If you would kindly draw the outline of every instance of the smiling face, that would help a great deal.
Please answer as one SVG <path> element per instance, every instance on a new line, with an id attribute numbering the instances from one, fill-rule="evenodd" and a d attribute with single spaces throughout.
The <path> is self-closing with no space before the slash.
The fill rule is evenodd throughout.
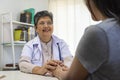
<path id="1" fill-rule="evenodd" d="M 53 31 L 53 24 L 49 16 L 47 16 L 39 18 L 38 22 L 36 26 L 36 31 L 38 34 L 40 38 L 43 42 L 48 42 L 52 39 L 51 38 Z"/>

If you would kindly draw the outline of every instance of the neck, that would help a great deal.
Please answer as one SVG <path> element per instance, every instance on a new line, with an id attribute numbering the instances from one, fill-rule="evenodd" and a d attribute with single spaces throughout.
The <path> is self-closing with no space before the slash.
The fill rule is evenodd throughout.
<path id="1" fill-rule="evenodd" d="M 48 43 L 51 39 L 51 37 L 44 37 L 39 39 L 41 40 L 41 41 L 45 43 Z"/>

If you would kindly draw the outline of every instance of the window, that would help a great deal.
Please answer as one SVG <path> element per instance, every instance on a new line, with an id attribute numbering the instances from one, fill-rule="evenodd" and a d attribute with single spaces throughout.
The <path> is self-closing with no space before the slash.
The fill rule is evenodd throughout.
<path id="1" fill-rule="evenodd" d="M 74 56 L 75 54 L 75 50 L 80 39 L 84 32 L 84 29 L 89 25 L 95 23 L 92 20 L 87 8 L 86 7 L 84 3 L 84 2 L 81 1 L 83 0 L 49 0 L 49 12 L 50 10 L 53 14 L 54 18 L 54 34 L 60 37 L 66 41 L 69 46 L 71 51 Z"/>

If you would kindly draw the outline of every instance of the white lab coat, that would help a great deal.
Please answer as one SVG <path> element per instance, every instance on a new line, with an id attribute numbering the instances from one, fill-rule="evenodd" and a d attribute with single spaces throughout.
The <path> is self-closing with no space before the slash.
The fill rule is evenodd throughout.
<path id="1" fill-rule="evenodd" d="M 19 64 L 20 70 L 24 72 L 29 72 L 31 73 L 33 68 L 36 66 L 42 66 L 44 62 L 43 63 L 44 59 L 43 61 L 43 55 L 40 41 L 38 36 L 36 37 L 32 40 L 30 41 L 26 44 L 25 45 L 22 51 L 22 52 Z M 53 58 L 54 60 L 58 60 L 60 59 L 59 55 L 59 51 L 57 43 L 58 44 L 59 44 L 60 49 L 61 53 L 61 56 L 64 61 L 65 65 L 67 65 L 69 67 L 71 64 L 73 58 L 71 53 L 70 52 L 70 51 L 67 44 L 61 39 L 60 39 L 57 37 L 53 35 L 52 34 L 53 41 L 52 48 L 53 46 L 52 50 L 53 48 Z"/>

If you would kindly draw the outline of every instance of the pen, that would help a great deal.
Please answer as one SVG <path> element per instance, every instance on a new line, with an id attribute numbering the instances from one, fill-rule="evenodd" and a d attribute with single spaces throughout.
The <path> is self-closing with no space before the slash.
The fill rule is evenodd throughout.
<path id="1" fill-rule="evenodd" d="M 58 47 L 59 55 L 60 62 L 61 60 L 63 63 L 63 59 L 61 55 L 61 51 L 60 48 L 59 43 L 57 43 Z"/>

